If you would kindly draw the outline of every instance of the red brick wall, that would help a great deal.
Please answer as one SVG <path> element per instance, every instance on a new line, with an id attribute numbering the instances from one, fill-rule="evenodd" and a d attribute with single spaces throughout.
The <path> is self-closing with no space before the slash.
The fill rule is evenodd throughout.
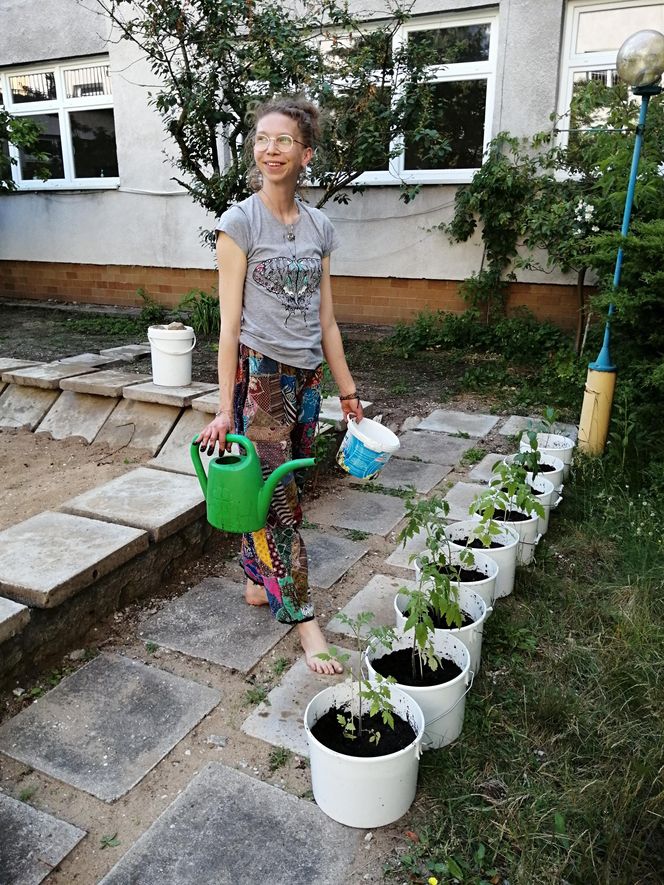
<path id="1" fill-rule="evenodd" d="M 63 301 L 126 306 L 141 306 L 142 302 L 135 291 L 142 286 L 159 304 L 171 307 L 176 305 L 184 294 L 193 287 L 209 291 L 217 285 L 216 271 L 200 269 L 176 269 L 153 267 L 6 261 L 0 261 L 0 297 Z M 343 322 L 373 323 L 390 325 L 399 320 L 407 320 L 423 309 L 463 312 L 466 306 L 459 296 L 458 281 L 337 276 L 332 279 L 336 317 Z M 576 328 L 577 308 L 575 291 L 572 286 L 528 283 L 512 283 L 509 288 L 508 312 L 522 306 L 532 311 L 538 318 L 551 320 L 565 329 Z"/>

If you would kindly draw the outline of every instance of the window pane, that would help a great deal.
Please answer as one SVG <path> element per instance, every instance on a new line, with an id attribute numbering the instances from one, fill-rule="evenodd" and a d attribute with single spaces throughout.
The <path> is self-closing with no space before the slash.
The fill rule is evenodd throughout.
<path id="1" fill-rule="evenodd" d="M 646 29 L 664 30 L 664 3 L 653 5 L 617 9 L 608 9 L 580 12 L 576 48 L 576 54 L 594 52 L 617 51 L 628 36 L 639 30 Z"/>
<path id="2" fill-rule="evenodd" d="M 66 70 L 64 74 L 66 97 L 71 98 L 111 95 L 111 83 L 109 73 L 109 64 L 92 67 L 88 67 Z"/>
<path id="3" fill-rule="evenodd" d="M 58 113 L 31 116 L 24 118 L 30 120 L 40 126 L 43 131 L 37 145 L 37 152 L 45 152 L 49 154 L 49 158 L 44 162 L 37 160 L 33 155 L 20 151 L 19 162 L 21 179 L 26 180 L 39 179 L 39 171 L 45 167 L 50 170 L 52 180 L 64 178 L 64 171 Z"/>
<path id="4" fill-rule="evenodd" d="M 490 29 L 490 24 L 473 25 L 417 31 L 409 34 L 408 38 L 414 45 L 425 47 L 434 53 L 434 64 L 445 64 L 484 61 L 489 59 Z"/>
<path id="5" fill-rule="evenodd" d="M 405 169 L 411 170 L 440 168 L 447 169 L 479 168 L 482 164 L 487 83 L 486 79 L 476 79 L 436 83 L 431 85 L 433 110 L 430 128 L 435 129 L 448 140 L 451 149 L 442 162 L 426 159 L 416 143 L 406 140 Z"/>
<path id="6" fill-rule="evenodd" d="M 41 73 L 16 75 L 9 78 L 12 99 L 15 104 L 49 100 L 54 100 L 56 96 L 55 76 L 53 72 L 43 72 Z"/>
<path id="7" fill-rule="evenodd" d="M 74 157 L 74 178 L 117 177 L 118 173 L 113 110 L 108 108 L 88 111 L 77 111 L 69 113 Z"/>

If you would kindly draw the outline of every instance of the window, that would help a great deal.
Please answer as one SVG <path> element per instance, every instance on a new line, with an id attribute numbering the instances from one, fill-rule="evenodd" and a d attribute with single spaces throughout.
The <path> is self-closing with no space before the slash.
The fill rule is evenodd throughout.
<path id="1" fill-rule="evenodd" d="M 437 165 L 423 159 L 417 145 L 406 138 L 404 144 L 391 146 L 401 149 L 399 155 L 390 161 L 389 167 L 363 174 L 358 180 L 361 184 L 416 183 L 465 183 L 471 180 L 473 172 L 481 166 L 483 154 L 490 139 L 494 100 L 497 45 L 497 11 L 483 11 L 475 13 L 419 18 L 402 27 L 395 36 L 396 44 L 408 42 L 434 50 L 437 63 L 430 68 L 431 77 L 428 87 L 431 92 L 433 112 L 431 127 L 444 135 L 451 149 Z"/>
<path id="2" fill-rule="evenodd" d="M 571 0 L 568 5 L 562 57 L 559 116 L 568 114 L 574 93 L 590 81 L 598 81 L 610 87 L 616 83 L 616 55 L 624 40 L 637 31 L 644 29 L 653 29 L 664 32 L 664 2 L 660 0 L 624 0 L 620 2 L 599 2 L 595 0 Z M 567 142 L 567 132 L 561 132 L 561 140 Z M 601 113 L 596 121 L 601 124 Z M 573 120 L 570 128 L 574 128 Z"/>
<path id="3" fill-rule="evenodd" d="M 10 145 L 8 150 L 17 162 L 11 169 L 14 180 L 19 189 L 49 189 L 117 186 L 119 182 L 111 83 L 108 60 L 96 58 L 0 72 L 0 94 L 5 96 L 5 109 L 14 116 L 28 118 L 43 130 L 37 149 L 50 155 L 46 164 L 29 154 Z M 51 175 L 47 181 L 42 181 L 38 174 L 45 164 Z"/>

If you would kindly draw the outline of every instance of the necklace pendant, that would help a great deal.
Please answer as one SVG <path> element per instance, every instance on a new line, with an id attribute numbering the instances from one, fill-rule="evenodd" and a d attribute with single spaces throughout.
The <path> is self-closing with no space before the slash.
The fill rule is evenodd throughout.
<path id="1" fill-rule="evenodd" d="M 294 242 L 295 240 L 295 233 L 292 225 L 287 226 L 287 233 L 286 238 L 288 242 Z"/>

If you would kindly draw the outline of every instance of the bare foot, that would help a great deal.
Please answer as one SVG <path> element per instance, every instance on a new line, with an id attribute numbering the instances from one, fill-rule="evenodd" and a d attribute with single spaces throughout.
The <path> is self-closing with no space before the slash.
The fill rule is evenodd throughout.
<path id="1" fill-rule="evenodd" d="M 250 605 L 256 606 L 267 605 L 268 603 L 267 595 L 264 587 L 256 584 L 247 578 L 245 592 L 245 601 Z"/>
<path id="2" fill-rule="evenodd" d="M 301 644 L 305 654 L 306 663 L 313 672 L 323 675 L 335 675 L 343 672 L 343 667 L 339 661 L 333 660 L 324 660 L 316 656 L 322 652 L 328 652 L 328 646 L 316 619 L 298 624 L 298 630 Z"/>

